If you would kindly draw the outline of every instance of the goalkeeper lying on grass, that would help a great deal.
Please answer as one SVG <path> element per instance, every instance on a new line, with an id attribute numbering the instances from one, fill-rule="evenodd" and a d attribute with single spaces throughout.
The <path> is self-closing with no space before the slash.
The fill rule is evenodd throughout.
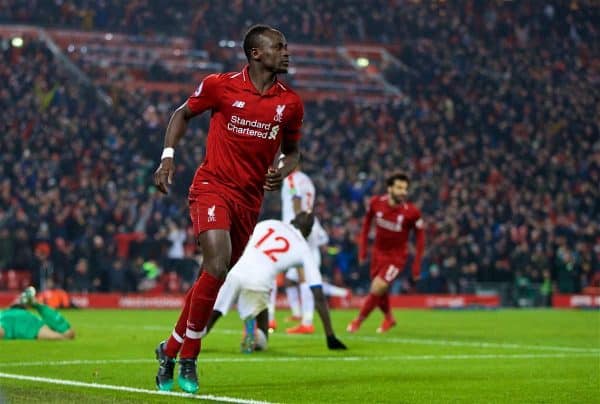
<path id="1" fill-rule="evenodd" d="M 37 302 L 35 298 L 36 293 L 34 287 L 28 287 L 20 296 L 19 303 L 14 305 L 7 309 L 0 311 L 0 339 L 22 339 L 31 340 L 35 339 L 44 340 L 61 340 L 72 339 L 75 337 L 75 333 L 68 321 L 57 311 L 43 304 Z M 27 309 L 32 308 L 36 310 L 39 315 L 39 317 Z"/>

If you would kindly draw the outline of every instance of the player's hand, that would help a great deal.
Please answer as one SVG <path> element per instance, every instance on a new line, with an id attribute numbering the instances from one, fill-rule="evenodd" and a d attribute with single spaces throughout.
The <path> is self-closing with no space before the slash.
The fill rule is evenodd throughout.
<path id="1" fill-rule="evenodd" d="M 270 166 L 265 177 L 265 183 L 263 187 L 265 191 L 274 191 L 280 189 L 284 178 L 280 171 Z"/>
<path id="2" fill-rule="evenodd" d="M 327 345 L 330 350 L 347 350 L 347 347 L 338 339 L 337 339 L 335 335 L 329 335 L 331 336 L 327 336 Z"/>
<path id="3" fill-rule="evenodd" d="M 154 182 L 159 191 L 164 194 L 168 194 L 168 186 L 172 184 L 172 179 L 174 172 L 174 163 L 172 158 L 164 158 L 157 169 L 154 174 Z"/>

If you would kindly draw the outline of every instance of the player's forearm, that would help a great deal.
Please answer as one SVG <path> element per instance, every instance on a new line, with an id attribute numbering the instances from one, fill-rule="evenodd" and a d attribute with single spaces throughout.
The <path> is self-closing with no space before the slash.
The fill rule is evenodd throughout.
<path id="1" fill-rule="evenodd" d="M 335 335 L 332 327 L 331 320 L 327 303 L 326 299 L 321 286 L 311 286 L 311 291 L 312 291 L 315 303 L 315 307 L 323 324 L 326 335 L 328 336 Z"/>
<path id="2" fill-rule="evenodd" d="M 301 200 L 301 199 L 296 197 L 294 198 L 293 199 L 293 208 L 294 212 L 296 215 L 300 213 L 302 211 Z"/>
<path id="3" fill-rule="evenodd" d="M 300 158 L 300 153 L 298 149 L 286 152 L 282 150 L 282 154 L 280 156 L 278 164 L 278 168 L 282 176 L 286 177 L 295 169 L 299 162 Z"/>
<path id="4" fill-rule="evenodd" d="M 185 105 L 178 108 L 172 115 L 166 130 L 164 142 L 164 148 L 169 147 L 173 148 L 177 145 L 179 141 L 184 135 L 186 130 L 187 130 L 188 122 L 190 118 L 187 113 Z"/>

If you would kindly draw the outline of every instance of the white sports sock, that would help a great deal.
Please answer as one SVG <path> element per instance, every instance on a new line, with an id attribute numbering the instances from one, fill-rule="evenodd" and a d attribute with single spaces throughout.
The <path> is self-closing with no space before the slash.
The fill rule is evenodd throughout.
<path id="1" fill-rule="evenodd" d="M 314 308 L 315 304 L 314 302 L 314 298 L 309 286 L 306 282 L 300 283 L 300 292 L 302 303 L 302 325 L 313 325 Z"/>
<path id="2" fill-rule="evenodd" d="M 274 282 L 270 295 L 268 306 L 268 316 L 269 322 L 274 321 L 275 319 L 276 298 L 277 296 L 277 284 L 278 283 Z"/>
<path id="3" fill-rule="evenodd" d="M 286 293 L 289 305 L 293 316 L 300 317 L 302 313 L 300 303 L 298 292 L 298 286 L 290 286 L 286 288 Z"/>
<path id="4" fill-rule="evenodd" d="M 341 297 L 346 297 L 348 293 L 348 290 L 328 283 L 323 282 L 322 286 L 323 288 L 323 293 L 328 296 Z"/>

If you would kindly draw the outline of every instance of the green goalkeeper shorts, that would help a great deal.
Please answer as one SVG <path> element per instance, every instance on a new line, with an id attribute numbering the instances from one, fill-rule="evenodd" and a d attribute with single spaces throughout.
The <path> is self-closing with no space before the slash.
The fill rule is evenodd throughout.
<path id="1" fill-rule="evenodd" d="M 24 309 L 12 308 L 0 312 L 0 325 L 4 330 L 5 334 L 4 339 L 23 339 L 32 340 L 36 339 L 40 329 L 44 326 L 44 322 L 39 317 Z"/>

